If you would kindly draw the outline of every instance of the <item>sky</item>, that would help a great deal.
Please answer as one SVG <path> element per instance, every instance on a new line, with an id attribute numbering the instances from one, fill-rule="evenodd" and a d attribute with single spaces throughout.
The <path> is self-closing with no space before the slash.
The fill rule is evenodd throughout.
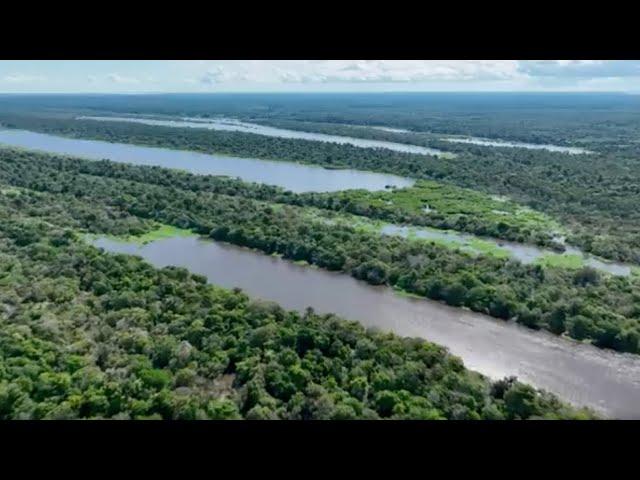
<path id="1" fill-rule="evenodd" d="M 608 60 L 448 60 L 200 60 L 123 60 L 74 60 L 8 61 L 0 61 L 0 93 L 97 93 L 226 92 L 369 92 L 392 91 L 595 91 L 640 93 L 640 61 Z"/>

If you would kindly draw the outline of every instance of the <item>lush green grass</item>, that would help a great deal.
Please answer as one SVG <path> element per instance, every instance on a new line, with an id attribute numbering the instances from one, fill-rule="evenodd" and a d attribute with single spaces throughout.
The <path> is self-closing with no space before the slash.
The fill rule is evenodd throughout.
<path id="1" fill-rule="evenodd" d="M 500 258 L 506 258 L 510 256 L 509 252 L 493 242 L 477 238 L 470 240 L 469 245 L 472 249 L 482 254 L 494 256 Z"/>
<path id="2" fill-rule="evenodd" d="M 484 193 L 428 180 L 420 180 L 412 187 L 373 192 L 362 190 L 355 190 L 333 193 L 350 212 L 390 220 L 394 218 L 417 220 L 421 224 L 461 230 L 482 235 L 488 235 L 512 240 L 536 243 L 542 239 L 550 241 L 554 234 L 566 234 L 566 230 L 555 220 L 547 215 L 523 206 L 508 199 L 495 197 Z"/>
<path id="3" fill-rule="evenodd" d="M 558 254 L 550 253 L 537 259 L 535 263 L 548 267 L 553 267 L 571 269 L 578 269 L 584 266 L 585 264 L 583 257 L 577 254 Z"/>
<path id="4" fill-rule="evenodd" d="M 140 235 L 119 236 L 109 235 L 88 235 L 89 238 L 102 237 L 106 237 L 112 240 L 142 245 L 165 238 L 180 237 L 197 236 L 194 232 L 169 225 L 158 223 L 156 229 L 150 231 Z"/>
<path id="5" fill-rule="evenodd" d="M 479 216 L 495 222 L 501 221 L 518 224 L 525 226 L 561 230 L 561 226 L 547 215 L 522 206 L 507 199 L 499 199 L 483 193 L 433 181 L 419 180 L 414 186 L 406 188 L 375 192 L 364 192 L 360 190 L 352 193 L 358 198 L 366 199 L 373 205 L 382 206 L 386 205 L 413 213 L 422 213 L 427 205 L 433 213 L 452 215 L 460 215 Z"/>

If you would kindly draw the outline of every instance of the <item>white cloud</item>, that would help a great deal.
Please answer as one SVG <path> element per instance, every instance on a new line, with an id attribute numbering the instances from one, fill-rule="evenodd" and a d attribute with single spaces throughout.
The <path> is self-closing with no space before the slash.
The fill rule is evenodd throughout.
<path id="1" fill-rule="evenodd" d="M 640 76 L 640 62 L 632 60 L 545 60 L 541 61 L 520 61 L 520 67 L 523 72 L 533 77 L 544 78 L 608 78 Z"/>
<path id="2" fill-rule="evenodd" d="M 285 60 L 111 61 L 0 61 L 0 91 L 63 92 L 93 91 L 97 92 L 230 91 L 478 91 L 612 90 L 629 92 L 640 90 L 640 61 L 578 60 L 551 60 L 529 61 L 505 60 L 356 60 Z"/>
<path id="3" fill-rule="evenodd" d="M 220 66 L 211 68 L 203 74 L 200 78 L 200 82 L 206 85 L 214 85 L 218 83 L 224 74 L 224 69 Z"/>
<path id="4" fill-rule="evenodd" d="M 259 82 L 259 76 L 253 76 L 243 61 L 236 64 L 232 65 L 216 65 L 207 69 L 199 79 L 199 82 L 205 85 L 215 85 L 224 83 L 241 82 L 239 83 L 252 82 Z"/>
<path id="5" fill-rule="evenodd" d="M 141 83 L 139 79 L 134 77 L 130 77 L 124 76 L 116 73 L 112 73 L 107 76 L 108 80 L 114 83 L 123 84 L 137 84 Z"/>
<path id="6" fill-rule="evenodd" d="M 447 81 L 496 80 L 521 79 L 528 76 L 519 69 L 518 61 L 479 61 L 371 60 L 271 61 L 245 61 L 191 62 L 186 68 L 193 70 L 206 69 L 199 77 L 200 84 L 213 85 L 229 83 L 341 83 L 361 82 L 376 83 Z M 193 77 L 189 77 L 184 80 L 191 84 Z"/>
<path id="7" fill-rule="evenodd" d="M 17 73 L 13 73 L 15 74 L 10 74 L 3 77 L 3 81 L 11 83 L 27 83 L 42 82 L 46 81 L 46 77 L 39 75 L 32 75 Z"/>
<path id="8" fill-rule="evenodd" d="M 415 82 L 448 81 L 456 82 L 474 80 L 495 80 L 514 79 L 522 76 L 518 69 L 517 62 L 507 61 L 444 61 L 436 60 L 432 61 L 398 60 L 391 61 L 377 60 L 375 61 L 348 61 L 332 62 L 323 66 L 328 72 L 324 77 L 323 81 L 350 82 Z"/>

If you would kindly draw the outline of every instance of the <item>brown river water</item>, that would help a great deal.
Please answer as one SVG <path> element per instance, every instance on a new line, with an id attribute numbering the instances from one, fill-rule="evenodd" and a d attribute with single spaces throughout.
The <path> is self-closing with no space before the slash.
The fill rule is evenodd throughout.
<path id="1" fill-rule="evenodd" d="M 412 298 L 399 295 L 389 288 L 372 286 L 344 274 L 320 270 L 231 245 L 193 237 L 181 237 L 158 240 L 142 246 L 100 238 L 93 243 L 107 251 L 139 255 L 157 267 L 176 265 L 206 276 L 210 283 L 229 288 L 239 287 L 250 296 L 278 302 L 283 308 L 301 311 L 310 306 L 318 313 L 334 313 L 344 318 L 357 321 L 365 326 L 393 332 L 401 336 L 420 337 L 444 346 L 462 359 L 467 367 L 495 379 L 515 374 L 519 379 L 536 387 L 545 389 L 576 405 L 588 406 L 606 416 L 623 419 L 640 419 L 640 355 L 623 354 L 580 343 L 542 331 L 534 331 L 519 325 L 425 299 Z"/>

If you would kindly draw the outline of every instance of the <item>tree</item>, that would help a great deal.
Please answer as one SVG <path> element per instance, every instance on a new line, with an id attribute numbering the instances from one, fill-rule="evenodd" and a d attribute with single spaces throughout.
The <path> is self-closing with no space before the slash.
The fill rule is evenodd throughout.
<path id="1" fill-rule="evenodd" d="M 460 283 L 455 282 L 450 286 L 444 288 L 442 295 L 443 300 L 450 305 L 457 306 L 463 305 L 465 301 L 466 297 L 467 290 L 465 286 Z"/>
<path id="2" fill-rule="evenodd" d="M 600 281 L 600 276 L 597 270 L 589 266 L 585 266 L 579 270 L 575 273 L 573 278 L 574 284 L 584 287 L 588 285 L 597 285 Z"/>
<path id="3" fill-rule="evenodd" d="M 595 330 L 594 324 L 592 320 L 582 315 L 577 315 L 572 317 L 568 321 L 568 332 L 570 336 L 578 340 L 581 340 L 592 337 Z"/>
<path id="4" fill-rule="evenodd" d="M 526 419 L 534 415 L 538 415 L 540 413 L 535 389 L 527 385 L 516 383 L 504 394 L 505 407 L 509 418 L 522 419 Z"/>

